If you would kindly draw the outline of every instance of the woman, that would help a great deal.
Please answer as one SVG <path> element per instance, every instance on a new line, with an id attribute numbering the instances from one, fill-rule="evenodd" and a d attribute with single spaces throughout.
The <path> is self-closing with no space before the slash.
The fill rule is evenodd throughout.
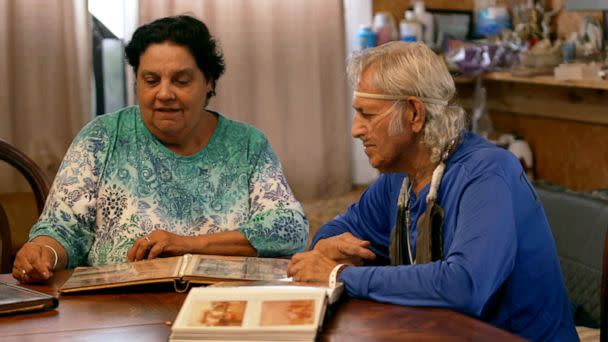
<path id="1" fill-rule="evenodd" d="M 307 241 L 308 225 L 301 206 L 295 199 L 283 175 L 279 161 L 263 134 L 250 126 L 230 120 L 218 113 L 205 109 L 224 70 L 223 58 L 205 25 L 192 17 L 180 16 L 160 19 L 138 28 L 126 49 L 126 56 L 136 75 L 138 105 L 96 118 L 79 133 L 66 155 L 54 182 L 43 213 L 30 232 L 30 239 L 17 254 L 12 275 L 24 283 L 46 280 L 57 270 L 82 265 L 100 265 L 190 253 L 236 255 L 285 256 L 303 250 Z"/>
<path id="2" fill-rule="evenodd" d="M 465 114 L 461 107 L 449 104 L 455 93 L 454 82 L 442 60 L 423 44 L 395 42 L 361 52 L 349 62 L 349 75 L 356 89 L 353 104 L 356 112 L 351 135 L 362 140 L 371 165 L 383 173 L 345 213 L 321 227 L 312 241 L 313 251 L 294 255 L 287 272 L 296 280 L 343 282 L 348 295 L 401 305 L 443 307 L 462 312 L 532 340 L 577 340 L 554 241 L 542 207 L 518 160 L 508 152 L 465 130 Z"/>

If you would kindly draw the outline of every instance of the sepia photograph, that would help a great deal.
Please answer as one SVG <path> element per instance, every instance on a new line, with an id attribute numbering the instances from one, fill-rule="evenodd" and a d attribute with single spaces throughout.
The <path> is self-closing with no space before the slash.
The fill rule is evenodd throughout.
<path id="1" fill-rule="evenodd" d="M 281 325 L 299 325 L 314 324 L 315 300 L 286 300 L 284 301 L 266 301 L 262 302 L 262 309 L 260 325 L 262 326 Z"/>
<path id="2" fill-rule="evenodd" d="M 240 326 L 242 325 L 247 302 L 245 301 L 213 301 L 209 302 L 203 302 L 199 303 L 200 307 L 200 316 L 194 318 L 191 325 L 214 326 L 220 327 L 231 326 Z"/>

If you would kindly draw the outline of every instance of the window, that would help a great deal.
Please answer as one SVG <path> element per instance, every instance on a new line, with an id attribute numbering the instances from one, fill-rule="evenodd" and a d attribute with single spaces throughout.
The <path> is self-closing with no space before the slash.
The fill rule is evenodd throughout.
<path id="1" fill-rule="evenodd" d="M 98 115 L 115 111 L 134 102 L 133 88 L 126 86 L 133 83 L 133 76 L 127 68 L 124 56 L 124 46 L 131 35 L 136 25 L 137 11 L 137 0 L 89 0 L 89 11 L 92 17 L 93 65 L 93 111 Z"/>

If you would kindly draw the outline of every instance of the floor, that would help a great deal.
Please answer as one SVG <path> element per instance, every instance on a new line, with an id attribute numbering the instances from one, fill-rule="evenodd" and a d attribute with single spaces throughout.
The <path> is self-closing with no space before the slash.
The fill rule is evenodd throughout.
<path id="1" fill-rule="evenodd" d="M 324 223 L 332 219 L 338 215 L 346 211 L 349 205 L 357 201 L 362 193 L 365 189 L 365 186 L 356 186 L 352 191 L 340 196 L 337 196 L 326 199 L 311 201 L 307 201 L 303 203 L 304 209 L 305 212 L 309 221 L 310 229 L 310 237 L 314 236 L 317 229 Z"/>

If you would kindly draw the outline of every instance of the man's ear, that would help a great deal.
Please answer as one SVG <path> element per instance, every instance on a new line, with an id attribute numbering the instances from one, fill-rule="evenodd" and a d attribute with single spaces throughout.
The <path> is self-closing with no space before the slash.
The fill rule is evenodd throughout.
<path id="1" fill-rule="evenodd" d="M 420 133 L 424 126 L 426 119 L 426 115 L 425 106 L 423 102 L 419 99 L 415 97 L 411 97 L 407 100 L 410 110 L 412 111 L 412 115 L 410 118 L 410 122 L 411 128 L 414 133 Z"/>

